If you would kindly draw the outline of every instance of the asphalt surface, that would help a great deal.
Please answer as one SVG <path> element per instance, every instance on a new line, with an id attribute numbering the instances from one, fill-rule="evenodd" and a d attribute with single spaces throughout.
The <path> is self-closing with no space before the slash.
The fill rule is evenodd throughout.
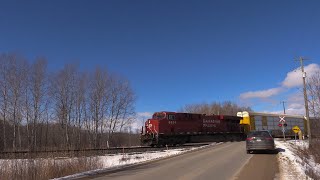
<path id="1" fill-rule="evenodd" d="M 279 176 L 279 168 L 276 154 L 274 154 L 266 152 L 261 152 L 254 154 L 254 155 L 250 160 L 235 177 L 234 179 L 237 180 L 257 180 L 255 179 L 264 180 L 268 180 L 281 179 Z"/>
<path id="2" fill-rule="evenodd" d="M 225 143 L 197 151 L 158 161 L 137 166 L 121 171 L 119 171 L 97 176 L 92 179 L 101 180 L 107 179 L 120 180 L 165 180 L 176 179 L 180 180 L 203 179 L 213 179 L 217 180 L 234 179 L 236 175 L 240 175 L 236 177 L 243 177 L 239 173 L 242 168 L 254 155 L 247 155 L 245 149 L 245 142 L 234 142 L 232 143 Z"/>

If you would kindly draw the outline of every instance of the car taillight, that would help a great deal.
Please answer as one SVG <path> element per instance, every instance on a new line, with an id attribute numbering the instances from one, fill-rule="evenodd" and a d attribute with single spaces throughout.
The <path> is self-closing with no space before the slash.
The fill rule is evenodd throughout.
<path id="1" fill-rule="evenodd" d="M 268 140 L 273 140 L 273 138 L 271 137 L 268 137 L 264 139 Z"/>
<path id="2" fill-rule="evenodd" d="M 251 137 L 249 137 L 245 140 L 249 140 L 250 141 L 254 139 Z"/>

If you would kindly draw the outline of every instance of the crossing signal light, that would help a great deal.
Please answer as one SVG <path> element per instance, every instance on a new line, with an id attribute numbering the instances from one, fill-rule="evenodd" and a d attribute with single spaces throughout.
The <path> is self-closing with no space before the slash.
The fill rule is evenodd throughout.
<path id="1" fill-rule="evenodd" d="M 279 127 L 282 127 L 282 124 L 278 124 Z"/>

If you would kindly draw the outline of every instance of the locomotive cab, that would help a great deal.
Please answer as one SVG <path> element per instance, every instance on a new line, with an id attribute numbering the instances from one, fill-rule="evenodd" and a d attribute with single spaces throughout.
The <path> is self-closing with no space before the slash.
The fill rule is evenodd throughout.
<path id="1" fill-rule="evenodd" d="M 157 112 L 153 114 L 152 118 L 147 120 L 145 123 L 144 128 L 145 128 L 145 132 L 144 134 L 142 129 L 142 136 L 141 141 L 143 145 L 148 145 L 157 144 L 159 133 L 159 127 L 160 121 L 166 119 L 167 115 L 165 112 Z"/>
<path id="2" fill-rule="evenodd" d="M 148 119 L 145 123 L 145 127 L 147 135 L 148 134 L 153 134 L 157 135 L 159 132 L 159 121 L 160 121 L 166 118 L 166 113 L 164 112 L 158 112 L 154 113 L 151 119 Z"/>

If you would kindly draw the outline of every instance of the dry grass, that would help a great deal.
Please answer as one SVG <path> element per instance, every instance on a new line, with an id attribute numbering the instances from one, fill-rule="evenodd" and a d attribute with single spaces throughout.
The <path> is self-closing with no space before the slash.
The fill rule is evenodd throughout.
<path id="1" fill-rule="evenodd" d="M 84 157 L 83 158 L 65 159 L 47 159 L 25 160 L 3 160 L 0 163 L 0 179 L 3 180 L 42 180 L 55 178 L 69 175 L 90 170 L 102 168 L 102 164 L 97 157 Z"/>
<path id="2" fill-rule="evenodd" d="M 313 159 L 314 157 L 315 162 L 320 164 L 320 138 L 315 138 L 317 139 L 313 139 L 311 143 L 309 149 L 311 155 L 312 153 Z"/>
<path id="3" fill-rule="evenodd" d="M 316 167 L 313 166 L 315 165 L 310 164 L 309 160 L 312 159 L 315 163 L 320 164 L 320 150 L 319 152 L 320 146 L 320 139 L 318 138 L 314 138 L 310 143 L 309 148 L 301 148 L 297 149 L 298 156 L 300 156 L 303 161 L 302 164 L 306 169 L 305 174 L 314 179 L 320 179 L 320 171 L 317 171 Z"/>

